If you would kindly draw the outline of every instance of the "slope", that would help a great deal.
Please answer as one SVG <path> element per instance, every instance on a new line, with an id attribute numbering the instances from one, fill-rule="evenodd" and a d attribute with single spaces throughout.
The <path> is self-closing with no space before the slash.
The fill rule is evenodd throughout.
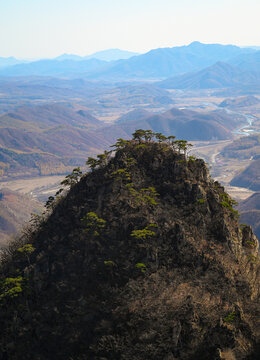
<path id="1" fill-rule="evenodd" d="M 103 123 L 95 118 L 86 111 L 82 110 L 76 110 L 68 106 L 56 104 L 47 104 L 45 105 L 30 107 L 21 107 L 12 112 L 0 116 L 0 176 L 12 176 L 12 177 L 28 175 L 43 175 L 65 173 L 70 171 L 73 167 L 84 164 L 87 156 L 98 152 L 109 144 L 94 133 L 95 129 L 102 127 Z"/>
<path id="2" fill-rule="evenodd" d="M 260 103 L 260 99 L 252 95 L 250 95 L 248 96 L 235 98 L 233 99 L 226 99 L 219 104 L 220 108 L 221 107 L 237 108 L 246 107 L 257 105 Z"/>
<path id="3" fill-rule="evenodd" d="M 210 178 L 203 160 L 186 159 L 184 155 L 175 150 L 177 143 L 171 145 L 165 142 L 144 141 L 137 133 L 131 142 L 118 141 L 114 158 L 109 159 L 107 152 L 94 161 L 90 159 L 93 171 L 75 182 L 67 196 L 53 204 L 53 210 L 48 219 L 40 219 L 38 226 L 20 240 L 20 244 L 2 258 L 0 310 L 0 356 L 8 360 L 41 359 L 102 359 L 147 360 L 170 359 L 183 360 L 231 358 L 235 359 L 257 359 L 260 330 L 257 321 L 259 314 L 259 261 L 258 242 L 249 227 L 239 228 L 236 214 L 232 207 L 232 202 L 221 186 Z"/>
<path id="4" fill-rule="evenodd" d="M 7 246 L 10 241 L 9 237 L 20 231 L 25 222 L 28 222 L 32 213 L 40 213 L 43 207 L 36 201 L 31 199 L 27 196 L 7 189 L 0 189 L 0 248 Z"/>
<path id="5" fill-rule="evenodd" d="M 167 135 L 173 134 L 178 138 L 185 138 L 188 140 L 222 140 L 232 138 L 232 131 L 241 124 L 241 119 L 228 114 L 224 111 L 215 111 L 202 113 L 193 111 L 192 110 L 172 108 L 172 109 L 163 113 L 143 117 L 141 116 L 135 121 L 131 113 L 126 117 L 124 117 L 114 125 L 97 130 L 97 134 L 110 141 L 110 142 L 114 142 L 116 138 L 130 136 L 132 132 L 139 128 L 147 129 L 151 129 L 155 132 L 161 132 Z"/>
<path id="6" fill-rule="evenodd" d="M 222 62 L 217 62 L 216 64 L 194 73 L 189 73 L 164 80 L 156 84 L 162 88 L 173 89 L 206 89 L 225 88 L 229 87 L 236 88 L 251 88 L 259 90 L 260 70 L 256 71 L 247 71 L 226 63 Z"/>
<path id="7" fill-rule="evenodd" d="M 232 143 L 227 146 L 221 151 L 221 155 L 225 158 L 246 159 L 251 159 L 255 158 L 255 160 L 260 153 L 260 135 L 258 134 L 254 134 L 256 135 L 252 135 L 235 139 Z"/>
<path id="8" fill-rule="evenodd" d="M 230 183 L 233 186 L 245 187 L 255 191 L 260 191 L 260 158 L 259 158 L 255 160 L 248 166 L 248 167 L 239 174 L 234 177 Z"/>
<path id="9" fill-rule="evenodd" d="M 256 192 L 247 199 L 240 203 L 239 206 L 239 211 L 241 212 L 240 219 L 241 223 L 245 223 L 251 225 L 258 239 L 260 239 L 260 192 Z"/>

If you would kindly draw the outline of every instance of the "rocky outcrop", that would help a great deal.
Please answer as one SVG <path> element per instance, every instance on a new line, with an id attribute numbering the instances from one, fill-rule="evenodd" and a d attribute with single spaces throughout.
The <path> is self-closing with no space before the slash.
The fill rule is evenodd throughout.
<path id="1" fill-rule="evenodd" d="M 57 201 L 52 213 L 47 220 L 39 219 L 38 224 L 22 241 L 32 244 L 26 248 L 20 244 L 2 259 L 1 302 L 0 359 L 78 359 L 163 360 L 210 359 L 257 359 L 259 355 L 259 297 L 260 291 L 258 242 L 250 227 L 240 227 L 232 201 L 221 185 L 210 178 L 204 161 L 180 154 L 166 143 L 132 141 L 119 144 L 114 157 L 100 162 L 99 168 L 83 176 L 79 182 L 73 185 L 67 196 Z"/>

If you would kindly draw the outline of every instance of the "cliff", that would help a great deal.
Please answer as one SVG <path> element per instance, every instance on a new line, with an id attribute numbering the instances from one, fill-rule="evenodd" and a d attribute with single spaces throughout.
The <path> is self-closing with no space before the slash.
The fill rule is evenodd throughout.
<path id="1" fill-rule="evenodd" d="M 130 141 L 119 140 L 113 158 L 106 153 L 97 160 L 89 159 L 92 171 L 79 179 L 75 176 L 70 178 L 72 186 L 67 195 L 50 205 L 53 209 L 47 219 L 39 218 L 36 225 L 28 232 L 2 256 L 1 273 L 0 317 L 2 325 L 0 331 L 0 359 L 30 359 L 41 360 L 58 359 L 119 360 L 252 359 L 259 359 L 259 297 L 260 291 L 258 242 L 250 227 L 239 227 L 237 212 L 232 208 L 233 202 L 220 184 L 211 179 L 205 164 L 202 160 L 186 156 L 182 153 L 180 144 L 161 139 L 157 142 L 136 138 Z"/>

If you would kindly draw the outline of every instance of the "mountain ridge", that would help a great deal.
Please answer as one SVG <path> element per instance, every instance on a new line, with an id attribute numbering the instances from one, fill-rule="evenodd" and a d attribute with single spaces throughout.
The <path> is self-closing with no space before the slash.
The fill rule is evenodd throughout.
<path id="1" fill-rule="evenodd" d="M 175 89 L 191 89 L 195 90 L 202 89 L 212 89 L 232 87 L 235 88 L 251 88 L 257 89 L 259 88 L 260 70 L 258 68 L 258 72 L 242 70 L 238 67 L 224 62 L 218 62 L 197 72 L 189 73 L 164 80 L 156 84 L 162 88 Z"/>
<path id="2" fill-rule="evenodd" d="M 207 44 L 203 44 L 198 42 L 194 42 L 186 46 L 180 46 L 169 48 L 160 48 L 151 50 L 146 53 L 131 57 L 129 59 L 117 60 L 106 62 L 93 58 L 84 58 L 85 60 L 78 61 L 78 57 L 74 62 L 69 56 L 68 60 L 43 60 L 23 65 L 17 65 L 0 71 L 0 76 L 16 76 L 25 74 L 30 75 L 49 75 L 73 77 L 80 75 L 92 79 L 97 79 L 115 81 L 122 79 L 161 79 L 193 71 L 198 71 L 219 61 L 229 61 L 230 59 L 239 58 L 240 55 L 253 55 L 256 50 L 238 47 L 233 45 Z"/>

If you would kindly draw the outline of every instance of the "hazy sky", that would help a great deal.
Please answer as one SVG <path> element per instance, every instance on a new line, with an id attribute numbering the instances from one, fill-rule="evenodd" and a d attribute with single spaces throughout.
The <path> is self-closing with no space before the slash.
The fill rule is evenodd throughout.
<path id="1" fill-rule="evenodd" d="M 24 58 L 52 57 L 65 53 L 73 53 L 81 55 L 86 55 L 103 49 L 116 48 L 140 52 L 145 52 L 153 48 L 174 46 L 187 44 L 195 40 L 207 43 L 215 43 L 245 45 L 260 45 L 260 0 L 0 0 L 0 57 L 13 56 Z"/>

